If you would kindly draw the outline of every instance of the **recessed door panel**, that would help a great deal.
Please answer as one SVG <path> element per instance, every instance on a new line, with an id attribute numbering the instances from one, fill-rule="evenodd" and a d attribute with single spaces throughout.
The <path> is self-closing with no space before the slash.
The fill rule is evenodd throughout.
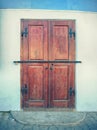
<path id="1" fill-rule="evenodd" d="M 32 100 L 43 100 L 44 98 L 44 92 L 43 94 L 44 90 L 44 75 L 43 70 L 44 72 L 43 68 L 44 70 L 43 66 L 29 66 L 28 69 L 28 74 L 29 78 L 28 76 L 29 80 L 29 98 Z"/>
<path id="2" fill-rule="evenodd" d="M 62 59 L 63 60 L 64 59 L 68 59 L 68 26 L 60 25 L 62 26 L 58 25 L 54 25 L 53 28 L 53 42 L 52 40 L 53 44 L 53 55 L 55 60 Z"/>
<path id="3" fill-rule="evenodd" d="M 63 66 L 59 65 L 61 66 L 56 65 L 54 68 L 53 73 L 53 81 L 54 79 L 53 88 L 53 100 L 64 100 L 68 98 L 68 74 L 69 74 L 68 70 L 68 66 Z"/>
<path id="4" fill-rule="evenodd" d="M 29 26 L 29 59 L 32 60 L 40 59 L 44 59 L 44 52 L 43 54 L 44 50 L 43 51 L 44 47 L 44 30 L 43 26 L 39 26 L 33 25 L 34 26 Z"/>

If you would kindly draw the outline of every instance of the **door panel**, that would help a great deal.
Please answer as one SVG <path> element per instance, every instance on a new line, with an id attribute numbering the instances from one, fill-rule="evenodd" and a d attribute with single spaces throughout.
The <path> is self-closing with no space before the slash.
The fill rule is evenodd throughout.
<path id="1" fill-rule="evenodd" d="M 29 80 L 29 99 L 36 100 L 43 100 L 44 98 L 44 92 L 43 94 L 44 88 L 44 77 L 43 68 L 44 70 L 43 66 L 29 66 L 28 70 L 28 74 L 29 78 L 28 76 Z"/>
<path id="2" fill-rule="evenodd" d="M 44 59 L 44 49 L 43 51 L 44 47 L 44 30 L 43 25 L 39 26 L 33 25 L 35 26 L 29 26 L 29 58 L 30 60 L 35 59 L 35 60 L 38 59 Z"/>
<path id="3" fill-rule="evenodd" d="M 53 74 L 53 82 L 54 80 L 53 89 L 53 100 L 64 100 L 68 98 L 68 94 L 67 89 L 68 91 L 67 87 L 68 89 L 68 66 L 63 66 L 59 65 L 61 66 L 56 65 L 55 67 L 54 65 Z"/>
<path id="4" fill-rule="evenodd" d="M 22 20 L 22 24 L 21 29 L 22 31 L 28 28 L 28 32 L 22 32 L 26 35 L 25 36 L 21 38 L 21 60 L 25 60 L 38 61 L 37 63 L 25 63 L 21 65 L 21 87 L 25 86 L 24 85 L 28 86 L 28 93 L 22 96 L 22 101 L 23 107 L 74 107 L 75 97 L 74 99 L 74 94 L 70 96 L 69 92 L 70 88 L 74 89 L 75 85 L 75 65 L 73 64 L 60 62 L 60 61 L 64 60 L 75 60 L 75 42 L 74 37 L 70 37 L 69 32 L 69 31 L 72 27 L 73 31 L 75 31 L 75 22 L 72 20 L 65 20 L 61 21 L 55 20 Z M 56 61 L 53 63 L 49 63 L 49 61 Z M 55 62 L 58 61 L 57 63 Z"/>
<path id="5" fill-rule="evenodd" d="M 66 59 L 68 59 L 68 26 L 60 25 L 62 26 L 58 25 L 53 25 L 53 35 L 52 33 L 53 39 L 52 38 L 53 42 L 52 40 L 53 44 L 53 50 L 52 48 L 53 52 L 53 56 L 54 60 L 56 60 L 63 59 L 61 60 Z"/>
<path id="6" fill-rule="evenodd" d="M 29 102 L 26 102 L 26 106 L 41 107 L 45 106 L 45 96 L 46 92 L 44 95 L 44 92 L 46 88 L 45 79 L 44 77 L 46 76 L 44 72 L 45 70 L 44 71 L 44 66 L 42 65 L 32 65 L 28 66 L 28 79 L 29 85 L 28 83 L 29 89 Z"/>
<path id="7" fill-rule="evenodd" d="M 51 96 L 52 94 L 51 105 L 53 107 L 68 107 L 69 105 L 69 96 L 68 92 L 70 84 L 70 74 L 69 76 L 70 72 L 69 69 L 70 65 L 60 64 L 56 64 L 54 65 L 53 66 L 53 70 L 51 74 L 52 75 L 51 78 L 52 78 L 51 83 L 51 90 L 52 88 L 51 92 L 52 90 Z"/>

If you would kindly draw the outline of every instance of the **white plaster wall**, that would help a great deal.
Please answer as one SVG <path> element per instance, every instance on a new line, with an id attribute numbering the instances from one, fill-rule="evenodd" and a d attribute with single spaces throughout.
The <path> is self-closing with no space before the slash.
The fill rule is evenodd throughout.
<path id="1" fill-rule="evenodd" d="M 16 65 L 12 62 L 15 60 L 19 60 L 20 58 L 20 19 L 26 18 L 29 19 L 75 19 L 76 21 L 76 60 L 81 60 L 83 64 L 77 64 L 76 67 L 76 110 L 79 111 L 97 111 L 97 13 L 86 12 L 66 11 L 58 11 L 38 10 L 24 10 L 16 9 L 18 10 L 8 9 L 2 10 L 0 10 L 0 111 L 16 110 L 20 110 L 20 64 Z"/>

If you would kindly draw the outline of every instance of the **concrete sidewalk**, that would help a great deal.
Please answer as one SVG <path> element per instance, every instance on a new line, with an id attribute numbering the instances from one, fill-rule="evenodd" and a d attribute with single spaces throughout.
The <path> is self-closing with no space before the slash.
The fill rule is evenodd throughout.
<path id="1" fill-rule="evenodd" d="M 97 130 L 97 112 L 80 112 L 62 111 L 32 111 L 34 112 L 28 111 L 30 112 L 26 111 L 13 111 L 15 112 L 11 111 L 13 112 L 1 112 L 0 115 L 0 130 Z"/>

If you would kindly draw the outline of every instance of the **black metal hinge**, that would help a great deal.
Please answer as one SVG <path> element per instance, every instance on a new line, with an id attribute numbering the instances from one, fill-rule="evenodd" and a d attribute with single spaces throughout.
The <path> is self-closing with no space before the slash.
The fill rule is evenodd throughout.
<path id="1" fill-rule="evenodd" d="M 24 28 L 24 30 L 25 31 L 21 32 L 21 37 L 25 37 L 23 36 L 27 37 L 28 33 L 28 28 Z"/>
<path id="2" fill-rule="evenodd" d="M 74 37 L 75 40 L 75 32 L 71 30 L 73 29 L 71 27 L 69 30 L 69 34 L 70 38 Z"/>
<path id="3" fill-rule="evenodd" d="M 27 84 L 23 85 L 21 88 L 21 92 L 23 96 L 27 94 L 28 92 L 28 88 Z"/>
<path id="4" fill-rule="evenodd" d="M 75 95 L 75 91 L 74 88 L 70 87 L 69 90 L 69 95 L 70 97 L 74 95 Z"/>

